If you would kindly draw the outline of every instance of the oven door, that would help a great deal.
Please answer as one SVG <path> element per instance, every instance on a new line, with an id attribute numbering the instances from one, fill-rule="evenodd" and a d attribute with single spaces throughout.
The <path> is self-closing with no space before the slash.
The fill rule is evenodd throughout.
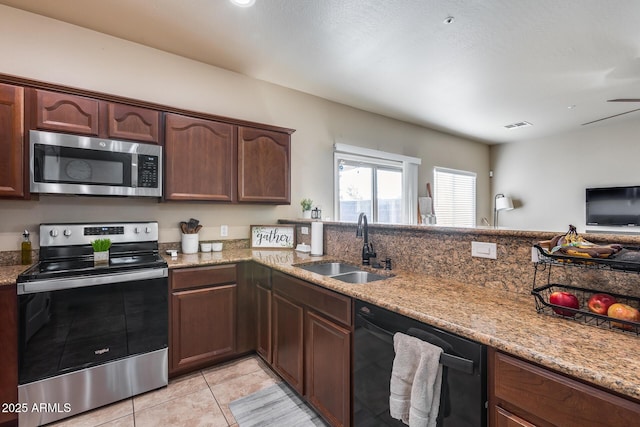
<path id="1" fill-rule="evenodd" d="M 136 280 L 125 281 L 126 275 L 102 276 L 47 281 L 19 284 L 19 384 L 21 385 L 107 363 L 116 360 L 161 349 L 167 348 L 168 324 L 168 281 L 165 269 L 150 269 L 150 274 L 131 273 Z M 141 278 L 156 275 L 165 276 Z M 111 282 L 117 276 L 119 281 Z"/>
<path id="2" fill-rule="evenodd" d="M 143 144 L 37 131 L 30 131 L 30 191 L 34 193 L 49 193 L 130 196 L 161 196 L 161 147 L 148 144 Z"/>

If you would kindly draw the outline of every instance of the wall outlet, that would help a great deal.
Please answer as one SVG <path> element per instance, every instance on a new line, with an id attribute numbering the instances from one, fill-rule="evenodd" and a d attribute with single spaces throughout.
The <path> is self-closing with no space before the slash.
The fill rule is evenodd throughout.
<path id="1" fill-rule="evenodd" d="M 310 234 L 309 233 L 309 229 L 310 228 L 302 226 L 304 227 L 301 227 L 301 234 L 306 235 Z"/>
<path id="2" fill-rule="evenodd" d="M 471 241 L 471 253 L 472 257 L 479 257 L 493 259 L 497 259 L 497 247 L 496 243 L 479 242 Z"/>
<path id="3" fill-rule="evenodd" d="M 221 237 L 227 237 L 228 235 L 228 226 L 226 225 L 221 225 L 220 229 L 220 233 Z"/>

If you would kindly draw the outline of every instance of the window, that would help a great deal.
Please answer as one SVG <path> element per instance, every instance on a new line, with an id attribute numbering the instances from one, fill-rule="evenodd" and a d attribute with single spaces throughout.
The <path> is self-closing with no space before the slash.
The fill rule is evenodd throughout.
<path id="1" fill-rule="evenodd" d="M 415 189 L 417 185 L 417 165 L 421 160 L 404 156 L 340 144 L 336 144 L 336 150 L 334 154 L 335 166 L 335 217 L 340 221 L 357 221 L 360 213 L 364 212 L 371 222 L 396 224 L 401 223 L 415 223 L 414 216 L 407 213 L 416 212 L 415 201 Z"/>
<path id="2" fill-rule="evenodd" d="M 437 224 L 443 226 L 472 227 L 476 227 L 476 174 L 472 172 L 436 167 L 434 171 L 434 206 Z"/>

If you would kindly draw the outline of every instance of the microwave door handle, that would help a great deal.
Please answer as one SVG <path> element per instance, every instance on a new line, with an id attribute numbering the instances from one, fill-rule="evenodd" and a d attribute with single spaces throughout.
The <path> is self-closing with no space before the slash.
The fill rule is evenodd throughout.
<path id="1" fill-rule="evenodd" d="M 137 152 L 132 154 L 131 169 L 131 183 L 133 188 L 137 188 L 138 186 L 138 156 Z"/>

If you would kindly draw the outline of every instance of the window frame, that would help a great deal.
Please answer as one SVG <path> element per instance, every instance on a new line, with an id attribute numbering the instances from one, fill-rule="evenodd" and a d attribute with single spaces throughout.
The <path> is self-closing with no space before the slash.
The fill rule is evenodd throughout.
<path id="1" fill-rule="evenodd" d="M 340 159 L 378 165 L 381 169 L 385 167 L 394 169 L 399 169 L 402 175 L 401 219 L 399 224 L 417 224 L 417 201 L 418 167 L 421 163 L 421 159 L 413 157 L 366 148 L 349 145 L 337 142 L 334 145 L 334 218 L 338 221 L 342 221 L 340 217 L 339 176 L 339 161 Z M 371 187 L 377 192 L 377 188 Z M 377 205 L 375 211 L 377 217 Z M 373 195 L 377 198 L 377 194 Z"/>
<path id="2" fill-rule="evenodd" d="M 469 227 L 473 228 L 477 226 L 477 173 L 470 171 L 436 166 L 433 170 L 434 182 L 434 203 L 436 207 L 435 211 L 436 219 L 439 225 L 455 227 Z M 438 211 L 442 209 L 441 204 L 443 203 L 439 200 L 439 197 L 443 197 L 441 189 L 438 189 L 438 173 L 453 175 L 460 177 L 467 177 L 472 178 L 473 186 L 473 194 L 471 198 L 472 205 L 471 216 L 472 224 L 457 224 L 454 220 L 453 224 L 441 224 L 442 213 L 439 219 Z M 455 217 L 455 211 L 451 216 Z"/>

